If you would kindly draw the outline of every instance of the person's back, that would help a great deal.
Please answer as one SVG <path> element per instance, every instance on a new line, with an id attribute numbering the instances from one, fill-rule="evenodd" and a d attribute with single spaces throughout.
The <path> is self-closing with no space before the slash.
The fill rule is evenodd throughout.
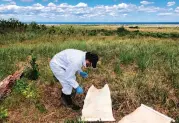
<path id="1" fill-rule="evenodd" d="M 64 50 L 58 53 L 52 58 L 51 62 L 53 62 L 60 66 L 61 67 L 65 69 L 71 64 L 81 64 L 82 67 L 82 65 L 81 60 L 82 62 L 84 58 L 85 60 L 85 53 L 87 53 L 79 50 L 73 49 L 67 49 L 65 50 Z"/>

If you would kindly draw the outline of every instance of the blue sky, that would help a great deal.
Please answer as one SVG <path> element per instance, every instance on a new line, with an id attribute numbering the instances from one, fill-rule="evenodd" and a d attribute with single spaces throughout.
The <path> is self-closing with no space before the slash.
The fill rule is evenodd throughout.
<path id="1" fill-rule="evenodd" d="M 15 18 L 21 21 L 25 21 L 50 22 L 179 22 L 179 0 L 0 0 L 0 18 L 2 19 Z"/>

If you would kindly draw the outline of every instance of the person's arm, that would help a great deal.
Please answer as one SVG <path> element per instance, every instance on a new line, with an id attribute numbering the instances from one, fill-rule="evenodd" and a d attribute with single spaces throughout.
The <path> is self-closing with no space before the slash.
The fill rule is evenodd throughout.
<path id="1" fill-rule="evenodd" d="M 78 65 L 74 64 L 69 65 L 66 69 L 65 75 L 65 79 L 72 87 L 76 89 L 79 85 L 77 81 L 76 80 L 76 76 L 75 75 L 78 70 Z"/>

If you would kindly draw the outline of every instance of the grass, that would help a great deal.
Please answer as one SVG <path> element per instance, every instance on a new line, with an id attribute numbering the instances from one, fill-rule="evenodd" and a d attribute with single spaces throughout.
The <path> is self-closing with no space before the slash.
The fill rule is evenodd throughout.
<path id="1" fill-rule="evenodd" d="M 0 122 L 2 118 L 2 120 L 3 120 L 7 118 L 8 117 L 8 113 L 7 109 L 1 108 L 0 111 Z"/>
<path id="2" fill-rule="evenodd" d="M 0 106 L 7 111 L 9 116 L 6 118 L 8 122 L 13 122 L 21 120 L 24 123 L 28 118 L 28 122 L 75 122 L 76 117 L 80 117 L 80 113 L 67 109 L 59 104 L 60 90 L 61 86 L 54 80 L 53 75 L 50 69 L 49 64 L 50 59 L 57 53 L 68 48 L 73 48 L 86 51 L 92 51 L 100 55 L 100 60 L 97 70 L 89 69 L 84 69 L 89 73 L 89 77 L 85 80 L 77 77 L 78 82 L 84 87 L 87 88 L 93 84 L 98 88 L 103 87 L 105 83 L 108 83 L 111 91 L 114 115 L 117 120 L 119 120 L 125 115 L 132 112 L 142 103 L 153 107 L 160 112 L 165 114 L 173 118 L 178 119 L 179 91 L 179 40 L 171 37 L 164 38 L 160 38 L 153 36 L 140 35 L 130 37 L 131 33 L 125 29 L 118 29 L 118 32 L 125 32 L 121 37 L 115 34 L 117 29 L 115 27 L 115 33 L 112 31 L 114 28 L 107 29 L 107 26 L 73 26 L 69 26 L 47 27 L 47 33 L 46 35 L 36 34 L 34 38 L 22 41 L 8 39 L 6 43 L 1 43 L 0 47 L 0 81 L 8 75 L 19 69 L 22 65 L 30 66 L 31 56 L 33 53 L 36 57 L 34 68 L 38 65 L 39 76 L 37 80 L 31 80 L 27 77 L 17 81 L 11 94 L 4 100 L 0 102 Z M 83 101 L 84 96 L 77 98 L 79 103 Z M 139 30 L 145 27 L 138 27 Z M 169 32 L 161 32 L 165 34 Z M 136 28 L 131 27 L 132 30 Z"/>

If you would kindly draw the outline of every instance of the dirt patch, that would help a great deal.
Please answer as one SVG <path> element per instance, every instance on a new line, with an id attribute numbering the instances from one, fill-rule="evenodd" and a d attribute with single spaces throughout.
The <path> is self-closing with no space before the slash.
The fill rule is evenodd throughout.
<path id="1" fill-rule="evenodd" d="M 44 90 L 40 92 L 42 92 L 42 97 L 41 101 L 45 106 L 48 110 L 48 107 L 52 107 L 52 106 L 56 108 L 64 107 L 63 106 L 63 104 L 61 102 L 61 86 L 60 88 L 59 84 L 54 84 L 53 86 L 43 85 L 44 86 L 40 89 Z M 84 94 L 73 94 L 72 98 L 74 102 L 81 106 L 82 107 L 83 107 L 85 96 L 87 92 L 88 88 L 89 87 L 85 87 L 84 92 L 85 90 Z M 74 93 L 75 93 L 74 89 L 73 92 Z"/>
<path id="2" fill-rule="evenodd" d="M 60 97 L 61 94 L 59 86 L 56 84 L 52 86 L 44 85 L 42 86 L 41 90 L 41 94 L 42 98 L 41 101 L 45 106 L 47 109 L 52 106 L 57 108 L 61 106 Z"/>

